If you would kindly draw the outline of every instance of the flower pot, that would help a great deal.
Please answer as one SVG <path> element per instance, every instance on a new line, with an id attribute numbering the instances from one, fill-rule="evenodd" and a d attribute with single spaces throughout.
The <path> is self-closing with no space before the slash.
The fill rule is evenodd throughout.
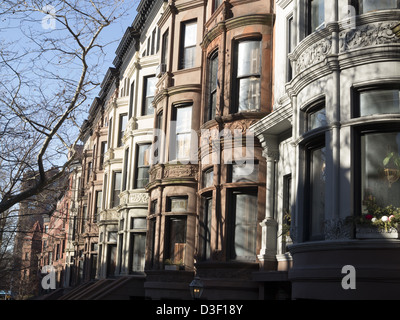
<path id="1" fill-rule="evenodd" d="M 397 239 L 399 238 L 399 234 L 397 228 L 391 227 L 390 226 L 387 230 L 370 226 L 357 226 L 356 229 L 356 238 L 359 239 Z"/>
<path id="2" fill-rule="evenodd" d="M 165 265 L 164 268 L 166 270 L 179 270 L 179 266 L 177 265 Z"/>

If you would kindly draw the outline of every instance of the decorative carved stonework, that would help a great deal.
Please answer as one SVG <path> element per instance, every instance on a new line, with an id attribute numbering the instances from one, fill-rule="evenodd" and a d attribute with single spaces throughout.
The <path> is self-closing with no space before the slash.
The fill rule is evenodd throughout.
<path id="1" fill-rule="evenodd" d="M 164 172 L 164 178 L 177 178 L 188 177 L 192 177 L 196 178 L 198 169 L 197 166 L 191 165 L 171 165 L 173 166 L 169 166 L 165 167 Z"/>
<path id="2" fill-rule="evenodd" d="M 147 203 L 149 198 L 149 195 L 146 193 L 132 193 L 130 194 L 129 195 L 129 203 Z"/>
<path id="3" fill-rule="evenodd" d="M 332 45 L 332 38 L 333 37 L 329 36 L 317 42 L 306 49 L 299 57 L 296 62 L 296 74 L 298 74 L 309 67 L 321 62 L 324 61 L 328 54 L 331 53 Z"/>
<path id="4" fill-rule="evenodd" d="M 398 22 L 392 21 L 386 22 L 372 23 L 360 26 L 355 29 L 351 29 L 342 31 L 339 36 L 340 38 L 340 49 L 339 49 L 341 53 L 356 49 L 390 43 L 400 43 L 400 38 L 396 37 L 396 35 L 392 30 Z"/>

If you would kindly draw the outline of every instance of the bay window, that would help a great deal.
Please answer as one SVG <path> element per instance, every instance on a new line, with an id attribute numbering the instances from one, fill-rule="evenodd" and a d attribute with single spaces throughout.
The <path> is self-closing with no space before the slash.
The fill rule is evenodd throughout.
<path id="1" fill-rule="evenodd" d="M 235 88 L 232 89 L 236 91 L 237 100 L 235 104 L 236 108 L 233 112 L 254 111 L 259 111 L 260 107 L 261 85 L 261 41 L 257 40 L 248 40 L 244 41 L 240 41 L 237 45 L 236 50 L 236 77 Z"/>

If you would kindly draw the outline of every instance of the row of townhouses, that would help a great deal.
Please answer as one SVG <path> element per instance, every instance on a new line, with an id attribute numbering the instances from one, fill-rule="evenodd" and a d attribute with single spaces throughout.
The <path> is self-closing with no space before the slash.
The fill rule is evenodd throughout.
<path id="1" fill-rule="evenodd" d="M 109 299 L 113 297 L 136 299 L 191 299 L 190 284 L 195 278 L 203 284 L 201 299 L 337 299 L 400 298 L 400 245 L 396 226 L 400 204 L 400 157 L 400 39 L 397 35 L 400 18 L 400 0 L 209 0 L 141 0 L 136 17 L 121 38 L 112 67 L 107 70 L 98 97 L 94 99 L 82 129 L 85 133 L 80 151 L 81 157 L 71 168 L 67 190 L 50 219 L 43 223 L 42 247 L 38 262 L 40 269 L 52 264 L 56 273 L 57 286 L 64 293 L 59 299 Z"/>

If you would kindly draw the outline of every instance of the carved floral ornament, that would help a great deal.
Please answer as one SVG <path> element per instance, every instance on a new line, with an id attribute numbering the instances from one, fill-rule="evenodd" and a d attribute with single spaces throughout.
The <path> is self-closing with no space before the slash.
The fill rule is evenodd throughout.
<path id="1" fill-rule="evenodd" d="M 398 21 L 388 21 L 384 22 L 378 22 L 361 25 L 354 29 L 347 29 L 340 32 L 339 37 L 339 53 L 345 53 L 351 50 L 387 44 L 400 43 L 400 39 L 393 31 L 398 23 Z M 296 73 L 298 74 L 310 67 L 325 60 L 328 55 L 332 53 L 332 36 L 328 36 L 320 40 L 309 46 L 302 52 L 289 54 L 291 59 L 296 62 Z"/>
<path id="2" fill-rule="evenodd" d="M 372 46 L 391 43 L 400 43 L 400 40 L 392 30 L 398 22 L 390 21 L 386 22 L 372 23 L 360 26 L 355 29 L 351 29 L 342 31 L 339 36 L 340 38 L 340 52 L 344 52 L 355 49 Z"/>

